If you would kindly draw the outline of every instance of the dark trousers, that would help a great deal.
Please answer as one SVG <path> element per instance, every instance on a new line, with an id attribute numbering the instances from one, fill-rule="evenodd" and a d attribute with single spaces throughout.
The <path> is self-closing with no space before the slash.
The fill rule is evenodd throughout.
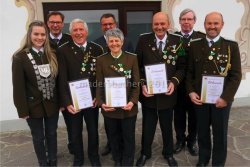
<path id="1" fill-rule="evenodd" d="M 188 144 L 195 144 L 196 140 L 197 132 L 197 123 L 195 113 L 194 105 L 189 96 L 188 96 L 183 93 L 179 93 L 178 91 L 177 99 L 177 103 L 175 107 L 174 108 L 174 125 L 176 133 L 176 137 L 177 143 L 184 143 L 187 141 Z M 188 135 L 186 137 L 185 131 L 186 133 L 186 126 L 188 126 Z M 188 125 L 187 124 L 186 118 L 188 118 Z M 188 117 L 187 116 L 188 113 Z"/>
<path id="2" fill-rule="evenodd" d="M 108 136 L 107 131 L 107 127 L 105 123 L 104 125 L 107 138 L 107 147 L 111 148 Z M 121 143 L 123 143 L 123 140 L 122 133 L 120 134 L 121 136 Z"/>
<path id="3" fill-rule="evenodd" d="M 112 154 L 113 158 L 115 162 L 122 162 L 123 167 L 124 166 L 133 166 L 134 162 L 135 144 L 135 127 L 137 116 L 137 115 L 128 118 L 120 119 L 111 118 L 104 116 L 104 123 L 106 124 L 108 137 L 111 146 Z M 121 143 L 121 136 L 123 139 L 123 143 Z"/>
<path id="4" fill-rule="evenodd" d="M 71 129 L 72 129 L 71 127 L 71 123 L 70 114 L 67 109 L 63 111 L 62 110 L 62 115 L 63 115 L 67 130 L 68 138 L 68 146 L 67 144 L 68 149 L 72 151 L 73 150 L 72 141 Z"/>
<path id="5" fill-rule="evenodd" d="M 209 162 L 211 155 L 211 149 L 212 151 L 212 166 L 224 166 L 226 161 L 227 153 L 227 139 L 228 125 L 229 115 L 231 107 L 231 104 L 228 104 L 226 107 L 222 108 L 216 108 L 214 104 L 202 104 L 201 106 L 195 105 L 195 107 L 197 118 L 198 143 L 199 149 L 199 162 L 203 162 L 204 163 Z M 212 149 L 211 137 L 210 126 L 212 126 L 213 143 L 213 147 Z"/>
<path id="6" fill-rule="evenodd" d="M 74 153 L 74 165 L 81 166 L 84 162 L 83 140 L 82 134 L 83 126 L 83 116 L 86 123 L 86 127 L 88 134 L 88 156 L 91 163 L 98 161 L 99 161 L 99 157 L 98 150 L 99 146 L 98 129 L 98 120 L 99 112 L 98 107 L 94 108 L 90 108 L 81 110 L 79 113 L 75 114 L 70 114 L 71 118 L 72 127 L 71 131 L 72 135 L 72 142 Z"/>
<path id="7" fill-rule="evenodd" d="M 162 133 L 163 145 L 162 155 L 165 157 L 172 157 L 173 155 L 173 148 L 174 150 L 173 141 L 172 123 L 173 117 L 173 108 L 166 109 L 157 111 L 156 109 L 149 108 L 142 105 L 142 112 L 143 116 L 142 125 L 142 134 L 141 143 L 142 147 L 141 154 L 145 155 L 150 158 L 152 154 L 151 149 L 151 148 L 153 141 L 158 120 L 159 117 L 159 120 Z"/>
<path id="8" fill-rule="evenodd" d="M 58 122 L 59 112 L 50 117 L 36 118 L 28 118 L 27 121 L 28 125 L 30 128 L 32 136 L 34 148 L 40 165 L 45 165 L 47 162 L 45 147 L 44 141 L 46 136 L 48 147 L 48 157 L 50 161 L 55 161 L 57 158 L 57 132 Z"/>

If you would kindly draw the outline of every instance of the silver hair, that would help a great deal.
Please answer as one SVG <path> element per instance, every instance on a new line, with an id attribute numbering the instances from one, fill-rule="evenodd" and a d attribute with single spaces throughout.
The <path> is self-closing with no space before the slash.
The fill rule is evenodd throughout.
<path id="1" fill-rule="evenodd" d="M 84 25 L 84 27 L 88 33 L 88 28 L 87 23 L 83 20 L 78 18 L 73 20 L 72 20 L 69 27 L 69 31 L 71 34 L 72 29 L 72 25 L 75 23 L 83 23 Z"/>
<path id="2" fill-rule="evenodd" d="M 187 8 L 185 9 L 180 13 L 179 20 L 181 20 L 181 17 L 187 13 L 190 12 L 192 12 L 194 16 L 193 20 L 194 19 L 195 22 L 197 18 L 195 12 L 191 9 Z"/>
<path id="3" fill-rule="evenodd" d="M 124 41 L 124 35 L 122 31 L 118 28 L 112 28 L 114 29 L 109 29 L 106 33 L 106 42 L 108 42 L 108 38 L 111 36 L 117 37 L 121 39 L 121 41 Z"/>

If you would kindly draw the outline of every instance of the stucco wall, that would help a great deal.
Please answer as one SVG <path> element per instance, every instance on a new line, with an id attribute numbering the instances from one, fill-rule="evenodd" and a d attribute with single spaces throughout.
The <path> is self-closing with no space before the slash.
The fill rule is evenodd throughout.
<path id="1" fill-rule="evenodd" d="M 195 25 L 195 30 L 199 30 L 204 31 L 203 24 L 205 15 L 210 12 L 215 11 L 221 12 L 224 17 L 225 25 L 221 33 L 222 36 L 239 41 L 239 47 L 240 45 L 242 63 L 244 76 L 239 90 L 236 95 L 236 98 L 250 97 L 250 67 L 250 35 L 249 31 L 250 27 L 250 19 L 246 17 L 250 15 L 250 0 L 198 0 L 162 0 L 162 11 L 169 14 L 171 21 L 171 30 L 180 30 L 178 21 L 179 13 L 185 8 L 191 8 L 197 12 L 198 19 Z M 1 103 L 0 121 L 3 120 L 17 119 L 18 117 L 13 103 L 12 90 L 11 67 L 11 57 L 15 50 L 19 48 L 20 42 L 24 37 L 28 25 L 32 20 L 37 19 L 43 20 L 42 9 L 42 2 L 56 1 L 59 2 L 64 2 L 67 0 L 1 0 L 1 17 L 0 24 L 1 38 L 0 45 L 1 77 Z M 74 0 L 77 1 L 84 1 L 82 0 Z M 99 0 L 91 0 L 94 1 L 101 1 Z"/>

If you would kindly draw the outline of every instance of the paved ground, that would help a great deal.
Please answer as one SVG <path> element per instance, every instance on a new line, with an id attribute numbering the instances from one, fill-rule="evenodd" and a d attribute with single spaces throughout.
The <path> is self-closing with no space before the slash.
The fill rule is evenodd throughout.
<path id="1" fill-rule="evenodd" d="M 248 107 L 238 107 L 232 108 L 230 116 L 228 138 L 228 155 L 227 159 L 226 166 L 250 166 L 250 106 Z M 0 135 L 0 147 L 1 149 L 0 166 L 37 166 L 37 160 L 34 151 L 30 131 L 28 130 L 19 130 L 17 131 L 2 132 Z M 58 131 L 58 166 L 72 166 L 73 156 L 69 154 L 66 147 L 67 141 L 66 135 L 65 126 L 59 126 Z M 162 147 L 162 143 L 161 132 L 158 125 L 157 129 L 152 147 L 153 153 L 152 158 L 148 160 L 145 166 L 168 166 L 166 160 L 162 157 L 161 153 Z M 194 157 L 190 155 L 186 148 L 180 154 L 174 155 L 180 167 L 181 166 L 195 166 L 199 157 Z M 140 155 L 140 151 L 141 125 L 141 118 L 137 119 L 136 136 L 136 147 L 135 162 Z M 100 152 L 106 144 L 106 137 L 103 124 L 104 123 L 100 122 L 99 126 L 100 148 Z M 101 157 L 101 162 L 103 166 L 113 166 L 114 163 L 110 154 L 109 156 Z M 84 129 L 83 135 L 85 155 L 87 155 L 86 148 L 87 150 L 87 140 L 86 129 Z M 89 166 L 91 165 L 87 157 L 85 157 L 85 162 L 84 166 Z M 211 162 L 209 165 L 211 166 Z"/>

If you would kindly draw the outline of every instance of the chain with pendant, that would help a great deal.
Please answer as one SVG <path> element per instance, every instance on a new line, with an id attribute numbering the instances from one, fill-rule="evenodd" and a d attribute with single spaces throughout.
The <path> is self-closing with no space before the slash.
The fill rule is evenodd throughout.
<path id="1" fill-rule="evenodd" d="M 50 66 L 49 64 L 37 65 L 31 54 L 31 53 L 28 52 L 26 53 L 31 62 L 32 66 L 33 64 L 34 72 L 35 72 L 38 86 L 38 88 L 43 94 L 43 98 L 49 100 L 52 96 L 53 98 L 53 89 L 55 86 L 55 82 L 54 78 L 51 77 L 51 73 Z"/>

